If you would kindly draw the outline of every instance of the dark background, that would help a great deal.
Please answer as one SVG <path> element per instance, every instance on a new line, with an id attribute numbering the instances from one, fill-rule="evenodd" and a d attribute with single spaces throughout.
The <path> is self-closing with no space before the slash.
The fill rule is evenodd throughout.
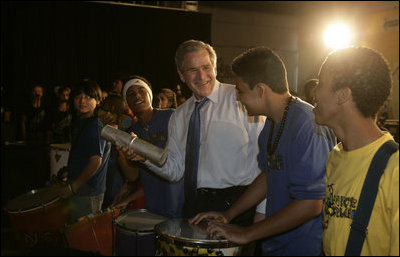
<path id="1" fill-rule="evenodd" d="M 207 14 L 195 12 L 104 3 L 55 1 L 42 2 L 38 1 L 1 1 L 1 82 L 6 92 L 8 105 L 15 108 L 19 108 L 28 101 L 32 86 L 39 83 L 43 85 L 48 96 L 54 93 L 54 87 L 62 85 L 72 86 L 81 79 L 87 77 L 95 79 L 103 89 L 108 89 L 111 85 L 111 79 L 114 72 L 122 71 L 146 77 L 152 84 L 155 91 L 163 87 L 175 89 L 177 84 L 181 84 L 175 68 L 174 58 L 175 50 L 180 43 L 189 39 L 196 39 L 211 43 L 211 14 Z M 184 93 L 190 97 L 190 92 L 183 86 Z"/>
<path id="2" fill-rule="evenodd" d="M 29 99 L 32 86 L 36 84 L 42 84 L 48 97 L 53 97 L 55 87 L 63 85 L 72 86 L 85 77 L 95 78 L 103 90 L 111 86 L 111 79 L 115 72 L 122 71 L 146 77 L 152 84 L 155 91 L 163 87 L 167 87 L 176 90 L 176 85 L 181 84 L 186 96 L 191 96 L 190 92 L 179 80 L 174 61 L 175 51 L 179 44 L 188 39 L 196 39 L 211 43 L 211 15 L 195 12 L 115 4 L 84 2 L 67 2 L 1 1 L 1 84 L 4 88 L 6 95 L 2 95 L 2 108 L 5 104 L 12 113 L 13 118 L 18 124 L 19 115 L 29 104 Z M 1 177 L 2 207 L 4 207 L 7 201 L 30 190 L 44 187 L 50 176 L 49 159 L 49 145 L 3 145 L 2 139 L 1 160 Z M 2 208 L 2 226 L 9 226 L 8 216 Z M 16 124 L 14 133 L 20 130 Z"/>

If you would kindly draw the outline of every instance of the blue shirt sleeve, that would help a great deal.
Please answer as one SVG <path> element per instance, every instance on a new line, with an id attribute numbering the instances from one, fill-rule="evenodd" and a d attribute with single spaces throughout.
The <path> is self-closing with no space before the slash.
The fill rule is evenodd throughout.
<path id="1" fill-rule="evenodd" d="M 290 149 L 288 153 L 287 165 L 288 165 L 289 194 L 293 198 L 301 200 L 306 199 L 324 199 L 325 192 L 326 159 L 331 148 L 328 141 L 323 134 L 317 133 L 318 127 L 314 122 L 303 122 L 298 131 L 294 140 L 295 144 Z"/>

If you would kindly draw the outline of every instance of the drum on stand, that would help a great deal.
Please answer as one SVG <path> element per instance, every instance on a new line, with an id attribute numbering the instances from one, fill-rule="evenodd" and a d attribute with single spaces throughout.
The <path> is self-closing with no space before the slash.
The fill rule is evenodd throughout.
<path id="1" fill-rule="evenodd" d="M 118 216 L 114 221 L 116 228 L 115 251 L 115 255 L 120 256 L 128 255 L 132 256 L 154 256 L 156 252 L 154 229 L 155 225 L 166 220 L 167 218 L 152 213 L 144 209 L 140 209 L 136 210 L 130 210 Z"/>
<path id="2" fill-rule="evenodd" d="M 46 187 L 32 190 L 9 201 L 5 208 L 9 215 L 11 224 L 16 233 L 16 240 L 21 243 L 26 249 L 40 243 L 53 244 L 58 246 L 64 244 L 64 242 L 61 231 L 67 222 L 69 217 L 69 209 L 67 200 L 63 199 L 58 196 L 58 186 L 51 187 Z"/>
<path id="3" fill-rule="evenodd" d="M 119 215 L 120 211 L 119 209 L 107 209 L 95 215 L 91 214 L 85 216 L 81 218 L 74 224 L 66 226 L 64 234 L 68 245 L 71 248 L 79 250 L 99 253 L 105 256 L 111 256 L 113 252 L 113 234 L 115 233 L 113 225 L 113 219 Z"/>
<path id="4" fill-rule="evenodd" d="M 174 219 L 172 220 L 168 220 L 156 225 L 154 229 L 156 236 L 156 240 L 157 250 L 156 255 L 173 256 L 189 256 L 193 255 L 214 256 L 235 256 L 241 254 L 242 247 L 225 239 L 218 239 L 214 237 L 210 238 L 207 234 L 206 229 L 207 225 L 204 223 L 200 223 L 199 225 L 189 224 L 186 219 Z"/>
<path id="5" fill-rule="evenodd" d="M 59 176 L 59 171 L 64 167 L 68 167 L 68 161 L 71 144 L 70 143 L 66 143 L 64 144 L 51 144 L 49 153 L 50 155 L 50 180 L 53 181 L 57 181 L 57 179 L 62 175 L 60 174 Z M 66 177 L 66 173 L 65 175 L 62 177 Z"/>

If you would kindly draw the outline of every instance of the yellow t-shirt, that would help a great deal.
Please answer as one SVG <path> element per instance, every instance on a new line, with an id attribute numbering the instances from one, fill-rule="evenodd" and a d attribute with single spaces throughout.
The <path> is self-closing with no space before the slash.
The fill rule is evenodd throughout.
<path id="1" fill-rule="evenodd" d="M 344 151 L 341 142 L 330 152 L 327 162 L 327 184 L 326 195 L 323 212 L 324 216 L 323 221 L 324 226 L 323 239 L 323 248 L 326 255 L 344 256 L 350 231 L 350 226 L 357 207 L 360 194 L 366 175 L 373 157 L 382 144 L 389 140 L 394 140 L 389 133 L 385 133 L 385 135 L 368 145 L 352 151 Z M 391 157 L 379 183 L 379 188 L 375 203 L 368 226 L 368 230 L 361 253 L 361 255 L 373 255 L 377 256 L 388 255 L 399 256 L 399 151 L 396 151 Z"/>

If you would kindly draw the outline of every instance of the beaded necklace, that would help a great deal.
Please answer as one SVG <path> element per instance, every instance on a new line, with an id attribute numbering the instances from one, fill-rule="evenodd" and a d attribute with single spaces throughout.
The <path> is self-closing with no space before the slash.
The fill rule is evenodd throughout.
<path id="1" fill-rule="evenodd" d="M 280 155 L 275 155 L 274 153 L 277 147 L 283 131 L 285 124 L 287 115 L 290 105 L 294 102 L 296 98 L 292 96 L 290 96 L 288 100 L 288 102 L 285 108 L 282 119 L 279 129 L 278 133 L 274 141 L 272 148 L 271 147 L 271 146 L 275 123 L 271 120 L 271 126 L 267 144 L 267 166 L 270 168 L 280 170 L 282 165 L 282 161 Z"/>

